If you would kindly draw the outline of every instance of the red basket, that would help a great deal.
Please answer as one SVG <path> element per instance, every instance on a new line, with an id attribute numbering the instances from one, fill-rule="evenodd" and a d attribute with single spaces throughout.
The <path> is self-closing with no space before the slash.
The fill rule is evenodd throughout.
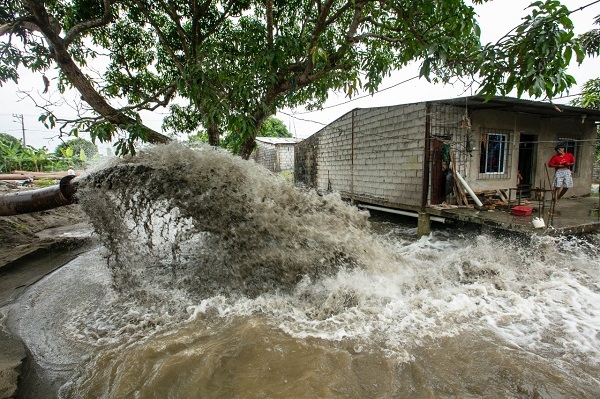
<path id="1" fill-rule="evenodd" d="M 516 206 L 512 208 L 512 211 L 513 215 L 518 216 L 527 216 L 531 214 L 533 209 L 533 207 L 529 206 Z"/>

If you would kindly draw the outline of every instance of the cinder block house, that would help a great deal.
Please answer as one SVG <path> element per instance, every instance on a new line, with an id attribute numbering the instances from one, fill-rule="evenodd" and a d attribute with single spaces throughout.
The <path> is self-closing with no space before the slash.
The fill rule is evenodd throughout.
<path id="1" fill-rule="evenodd" d="M 468 97 L 373 108 L 354 109 L 295 146 L 295 182 L 322 191 L 336 191 L 346 198 L 365 203 L 412 211 L 420 211 L 431 205 L 443 203 L 448 197 L 449 175 L 458 176 L 476 193 L 486 190 L 501 190 L 505 196 L 530 196 L 542 189 L 550 190 L 553 171 L 547 169 L 546 164 L 554 153 L 557 142 L 564 142 L 576 159 L 576 164 L 573 170 L 574 188 L 568 191 L 567 196 L 580 196 L 589 194 L 592 181 L 596 135 L 600 111 L 533 101 L 502 97 L 494 98 L 486 102 L 480 95 Z"/>
<path id="2" fill-rule="evenodd" d="M 257 147 L 250 157 L 256 162 L 264 166 L 269 170 L 276 173 L 294 170 L 294 145 L 300 141 L 300 139 L 294 138 L 260 137 L 256 137 L 256 141 Z"/>

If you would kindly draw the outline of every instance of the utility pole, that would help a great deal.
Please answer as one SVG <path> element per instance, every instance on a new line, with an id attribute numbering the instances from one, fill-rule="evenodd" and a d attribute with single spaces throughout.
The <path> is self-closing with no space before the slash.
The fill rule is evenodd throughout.
<path id="1" fill-rule="evenodd" d="M 25 147 L 26 145 L 26 135 L 25 131 L 23 114 L 13 114 L 13 118 L 14 117 L 21 121 L 22 135 L 23 140 L 22 146 Z"/>

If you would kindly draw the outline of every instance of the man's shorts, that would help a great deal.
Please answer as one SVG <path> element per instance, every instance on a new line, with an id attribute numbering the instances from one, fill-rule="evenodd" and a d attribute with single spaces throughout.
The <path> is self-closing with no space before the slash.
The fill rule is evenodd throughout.
<path id="1" fill-rule="evenodd" d="M 569 188 L 573 187 L 573 182 L 571 174 L 571 171 L 568 169 L 560 169 L 555 172 L 554 181 L 554 185 L 556 188 L 563 187 Z"/>

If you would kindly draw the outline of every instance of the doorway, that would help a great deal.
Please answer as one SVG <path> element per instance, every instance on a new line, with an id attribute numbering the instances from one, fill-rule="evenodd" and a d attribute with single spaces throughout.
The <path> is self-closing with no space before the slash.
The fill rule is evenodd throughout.
<path id="1" fill-rule="evenodd" d="M 431 194 L 430 204 L 440 204 L 444 202 L 447 194 L 446 185 L 446 178 L 449 165 L 449 160 L 447 159 L 449 155 L 448 150 L 448 146 L 444 146 L 443 141 L 436 139 L 431 139 L 431 160 L 432 164 L 431 177 Z"/>
<path id="2" fill-rule="evenodd" d="M 537 139 L 537 135 L 525 134 L 521 134 L 519 146 L 518 171 L 520 175 L 520 180 L 517 187 L 519 189 L 521 197 L 530 197 L 534 182 L 535 170 L 534 169 L 536 155 Z"/>

